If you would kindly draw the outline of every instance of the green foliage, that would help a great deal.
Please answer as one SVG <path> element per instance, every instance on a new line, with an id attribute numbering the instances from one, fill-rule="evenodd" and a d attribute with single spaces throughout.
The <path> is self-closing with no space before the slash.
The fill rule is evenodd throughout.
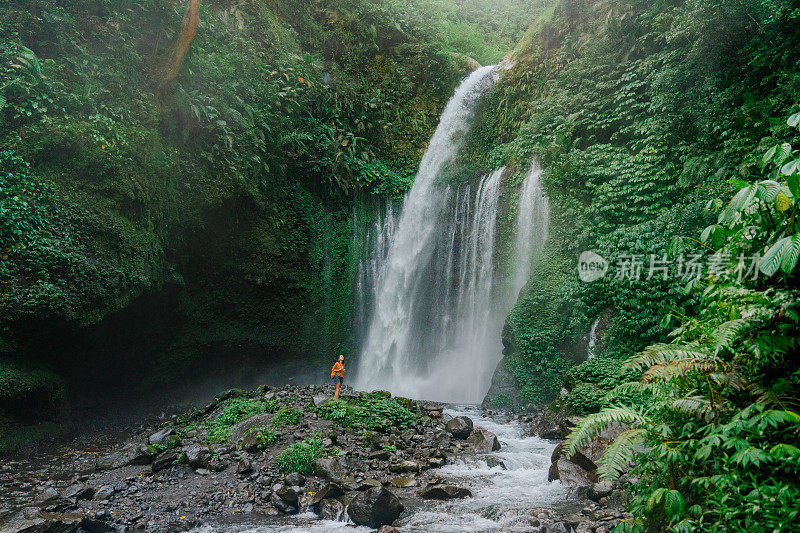
<path id="1" fill-rule="evenodd" d="M 258 399 L 254 400 L 246 398 L 233 398 L 225 402 L 221 407 L 217 408 L 210 418 L 205 424 L 208 429 L 208 440 L 213 441 L 226 441 L 229 437 L 232 429 L 234 425 L 243 420 L 252 416 L 274 410 L 275 405 Z"/>
<path id="2" fill-rule="evenodd" d="M 287 425 L 295 425 L 300 423 L 303 417 L 300 409 L 281 407 L 274 415 L 271 423 L 273 427 L 280 428 Z"/>
<path id="3" fill-rule="evenodd" d="M 290 446 L 277 455 L 275 461 L 281 473 L 286 474 L 294 472 L 309 475 L 314 473 L 316 459 L 324 457 L 325 453 L 321 437 L 315 436 L 294 444 Z"/>
<path id="4" fill-rule="evenodd" d="M 597 316 L 609 317 L 602 335 L 602 356 L 622 360 L 650 344 L 668 340 L 669 323 L 661 321 L 667 313 L 676 319 L 697 309 L 701 295 L 683 290 L 686 281 L 676 277 L 646 279 L 646 267 L 640 281 L 616 280 L 613 275 L 592 283 L 579 282 L 575 275 L 575 259 L 583 250 L 594 250 L 614 267 L 624 254 L 664 254 L 674 241 L 673 250 L 700 253 L 696 238 L 715 216 L 704 208 L 716 197 L 741 188 L 740 180 L 755 191 L 762 162 L 752 151 L 782 144 L 772 136 L 798 133 L 782 115 L 799 101 L 797 59 L 787 52 L 800 44 L 794 28 L 799 14 L 790 1 L 700 2 L 695 0 L 670 4 L 637 2 L 555 3 L 535 22 L 514 55 L 515 67 L 503 73 L 481 108 L 468 157 L 484 169 L 503 164 L 525 169 L 535 155 L 546 169 L 541 179 L 551 203 L 550 235 L 543 254 L 533 266 L 531 280 L 510 312 L 504 337 L 511 350 L 506 357 L 507 367 L 521 385 L 523 403 L 549 401 L 559 392 L 562 372 L 585 357 L 585 340 L 580 339 Z M 771 198 L 776 235 L 757 236 L 773 248 L 765 264 L 768 270 L 793 262 L 792 196 L 762 183 L 763 194 Z M 702 237 L 714 251 L 724 233 L 716 228 Z M 797 157 L 788 146 L 781 169 L 794 172 L 791 162 Z M 775 174 L 758 180 L 772 179 L 789 187 L 789 176 Z M 782 158 L 785 150 L 778 147 L 770 156 Z"/>
<path id="5" fill-rule="evenodd" d="M 740 277 L 733 268 L 708 277 L 696 316 L 684 317 L 682 325 L 673 332 L 674 342 L 654 344 L 627 360 L 623 368 L 645 370 L 638 388 L 649 391 L 649 402 L 636 404 L 624 401 L 585 418 L 569 437 L 568 454 L 612 422 L 633 426 L 608 448 L 602 460 L 601 476 L 613 480 L 635 462 L 639 481 L 633 485 L 633 510 L 638 520 L 622 530 L 641 528 L 680 531 L 724 531 L 734 525 L 748 531 L 790 531 L 800 511 L 791 502 L 800 496 L 800 451 L 796 446 L 800 432 L 800 366 L 795 355 L 800 349 L 800 295 L 797 290 L 798 268 L 791 256 L 786 269 L 776 274 L 767 260 L 766 278 L 754 280 Z M 703 231 L 705 238 L 718 231 L 718 253 L 735 265 L 738 253 L 751 254 L 780 242 L 784 234 L 794 235 L 793 222 L 780 216 L 793 207 L 792 191 L 776 182 L 757 178 L 752 185 L 743 185 L 721 213 L 716 229 Z M 770 149 L 762 159 L 765 175 L 784 168 L 786 161 L 773 159 L 776 150 Z M 779 192 L 787 190 L 786 199 L 776 202 Z M 631 390 L 633 383 L 619 386 Z"/>
<path id="6" fill-rule="evenodd" d="M 468 69 L 450 51 L 494 61 L 514 42 L 534 1 L 518 0 L 503 6 L 484 1 L 465 6 L 453 0 L 386 1 L 356 0 L 226 2 L 202 9 L 200 28 L 177 78 L 155 96 L 153 77 L 181 23 L 183 4 L 161 0 L 127 0 L 116 2 L 19 1 L 6 5 L 0 23 L 0 332 L 0 352 L 42 361 L 57 341 L 37 334 L 28 324 L 56 324 L 75 332 L 93 326 L 143 296 L 177 297 L 175 323 L 158 342 L 135 346 L 117 358 L 154 361 L 147 378 L 158 383 L 178 365 L 188 366 L 198 353 L 219 343 L 264 346 L 313 359 L 352 343 L 350 283 L 355 275 L 352 214 L 354 203 L 373 195 L 401 196 L 410 186 L 423 149 L 452 90 Z M 466 30 L 472 35 L 462 43 L 452 39 Z M 452 28 L 453 20 L 463 20 L 468 26 Z M 99 354 L 80 359 L 90 366 Z"/>
<path id="7" fill-rule="evenodd" d="M 324 418 L 332 420 L 344 426 L 368 429 L 373 429 L 383 427 L 385 421 L 398 426 L 413 425 L 419 417 L 407 408 L 398 403 L 397 399 L 386 397 L 382 390 L 377 393 L 369 394 L 363 394 L 358 398 L 350 400 L 340 399 L 332 399 L 319 406 L 317 410 L 318 415 Z"/>
<path id="8" fill-rule="evenodd" d="M 265 427 L 260 427 L 251 429 L 251 433 L 255 432 L 255 442 L 258 449 L 265 450 L 280 439 L 280 433 L 269 429 Z"/>

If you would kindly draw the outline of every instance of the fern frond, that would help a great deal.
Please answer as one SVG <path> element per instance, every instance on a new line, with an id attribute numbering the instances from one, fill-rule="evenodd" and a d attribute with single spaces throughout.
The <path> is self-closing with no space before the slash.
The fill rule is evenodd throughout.
<path id="1" fill-rule="evenodd" d="M 646 431 L 642 428 L 633 428 L 627 430 L 622 433 L 608 446 L 599 462 L 598 473 L 603 481 L 610 482 L 620 477 L 620 476 L 633 461 L 637 452 L 636 448 L 641 445 Z"/>
<path id="2" fill-rule="evenodd" d="M 736 319 L 725 322 L 716 328 L 711 335 L 714 342 L 715 352 L 721 348 L 731 346 L 736 338 L 749 329 L 753 327 L 752 321 L 745 319 Z"/>
<path id="3" fill-rule="evenodd" d="M 688 347 L 669 344 L 656 344 L 649 347 L 627 361 L 622 367 L 622 371 L 632 370 L 643 370 L 658 364 L 666 364 L 677 360 L 694 359 L 703 359 L 707 357 L 707 353 Z"/>
<path id="4" fill-rule="evenodd" d="M 726 369 L 728 365 L 723 361 L 716 359 L 704 359 L 700 360 L 695 359 L 691 360 L 678 361 L 668 364 L 659 364 L 652 367 L 642 376 L 642 381 L 647 382 L 658 380 L 670 380 L 675 378 L 684 376 L 689 373 L 701 373 L 706 374 L 715 371 Z"/>
<path id="5" fill-rule="evenodd" d="M 672 403 L 672 407 L 677 411 L 687 415 L 703 419 L 709 421 L 712 417 L 713 411 L 709 400 L 700 396 L 692 396 L 677 399 Z"/>
<path id="6" fill-rule="evenodd" d="M 587 443 L 610 425 L 615 423 L 622 424 L 628 424 L 645 425 L 649 422 L 649 418 L 634 408 L 628 407 L 620 406 L 607 408 L 597 413 L 592 414 L 583 419 L 571 432 L 567 440 L 567 446 L 565 452 L 565 457 L 570 457 L 583 445 Z"/>

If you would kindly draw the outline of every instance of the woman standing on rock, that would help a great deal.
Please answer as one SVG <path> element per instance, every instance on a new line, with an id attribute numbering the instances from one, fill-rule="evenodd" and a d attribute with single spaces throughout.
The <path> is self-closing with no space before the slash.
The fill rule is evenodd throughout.
<path id="1" fill-rule="evenodd" d="M 332 368 L 331 377 L 336 385 L 334 398 L 337 399 L 339 398 L 340 389 L 342 384 L 345 370 L 344 361 L 344 356 L 340 354 L 338 361 L 334 364 Z"/>

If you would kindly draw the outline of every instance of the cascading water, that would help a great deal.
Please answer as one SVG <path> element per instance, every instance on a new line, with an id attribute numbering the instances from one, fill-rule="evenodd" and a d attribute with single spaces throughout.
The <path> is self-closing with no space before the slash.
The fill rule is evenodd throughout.
<path id="1" fill-rule="evenodd" d="M 516 295 L 529 276 L 532 257 L 540 252 L 547 234 L 548 206 L 539 181 L 541 169 L 535 161 L 522 185 L 515 230 L 513 285 L 496 279 L 495 255 L 499 202 L 504 167 L 482 177 L 477 184 L 465 181 L 455 185 L 443 185 L 437 179 L 454 159 L 462 143 L 477 99 L 489 87 L 496 68 L 484 66 L 464 80 L 447 106 L 425 154 L 413 186 L 406 197 L 399 220 L 388 208 L 372 230 L 372 254 L 359 268 L 359 322 L 367 324 L 354 386 L 361 389 L 387 389 L 399 395 L 455 402 L 478 402 L 483 398 L 501 354 L 501 333 L 503 321 Z"/>
<path id="2" fill-rule="evenodd" d="M 540 180 L 542 169 L 537 159 L 535 157 L 523 182 L 519 200 L 516 222 L 515 253 L 515 271 L 513 285 L 513 292 L 515 296 L 525 284 L 530 276 L 532 259 L 541 253 L 548 234 L 549 220 L 549 202 L 545 196 Z"/>
<path id="3" fill-rule="evenodd" d="M 397 393 L 412 396 L 466 401 L 475 400 L 479 393 L 475 377 L 479 372 L 467 373 L 464 368 L 475 363 L 465 359 L 458 366 L 462 378 L 471 378 L 469 384 L 457 379 L 440 380 L 441 376 L 432 377 L 442 352 L 440 342 L 430 343 L 453 326 L 454 313 L 442 313 L 442 304 L 450 301 L 448 283 L 451 272 L 437 272 L 431 259 L 439 258 L 443 235 L 451 235 L 440 230 L 447 222 L 448 207 L 454 195 L 458 199 L 455 209 L 476 209 L 467 191 L 462 199 L 450 188 L 436 183 L 436 178 L 454 159 L 466 135 L 475 104 L 491 83 L 496 71 L 496 66 L 487 66 L 477 70 L 464 80 L 448 103 L 422 160 L 413 185 L 407 197 L 388 252 L 385 270 L 378 278 L 374 309 L 357 371 L 356 386 L 363 389 L 387 388 Z M 491 269 L 488 265 L 474 265 L 475 261 L 485 259 L 476 252 L 472 263 L 466 266 L 462 261 L 460 273 L 465 280 L 469 277 L 474 287 L 487 284 L 486 276 L 477 279 L 469 273 Z M 462 250 L 463 233 L 459 228 L 457 245 L 453 236 L 450 240 Z M 483 194 L 496 196 L 497 192 L 493 190 Z"/>
<path id="4" fill-rule="evenodd" d="M 590 330 L 588 342 L 587 359 L 591 359 L 595 357 L 596 339 L 597 337 L 596 332 L 601 318 L 597 318 L 593 323 Z"/>

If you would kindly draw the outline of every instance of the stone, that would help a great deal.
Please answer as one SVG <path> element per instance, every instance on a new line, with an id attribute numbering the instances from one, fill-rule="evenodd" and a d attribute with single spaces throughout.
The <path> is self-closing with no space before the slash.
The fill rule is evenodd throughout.
<path id="1" fill-rule="evenodd" d="M 503 470 L 508 470 L 504 462 L 496 457 L 492 456 L 486 456 L 485 459 L 486 463 L 489 468 L 493 468 L 497 467 Z"/>
<path id="2" fill-rule="evenodd" d="M 437 484 L 428 486 L 420 492 L 420 496 L 425 499 L 447 500 L 459 498 L 472 497 L 472 493 L 468 489 L 446 484 Z"/>
<path id="3" fill-rule="evenodd" d="M 187 463 L 194 468 L 207 468 L 213 455 L 212 449 L 208 446 L 200 445 L 190 445 L 182 448 L 181 450 L 185 457 Z"/>
<path id="4" fill-rule="evenodd" d="M 345 512 L 345 508 L 344 503 L 337 499 L 331 499 L 324 499 L 320 502 L 319 509 L 320 507 L 319 514 L 322 519 L 340 522 Z"/>
<path id="5" fill-rule="evenodd" d="M 95 493 L 93 497 L 93 501 L 107 501 L 112 497 L 115 492 L 113 485 L 104 485 L 99 488 Z"/>
<path id="6" fill-rule="evenodd" d="M 389 459 L 389 455 L 388 451 L 382 450 L 376 450 L 378 451 L 373 451 L 368 454 L 368 458 L 371 460 L 382 460 L 384 461 Z"/>
<path id="7" fill-rule="evenodd" d="M 458 416 L 448 421 L 445 425 L 445 429 L 456 439 L 467 439 L 470 435 L 473 429 L 473 421 L 469 418 L 465 416 Z"/>
<path id="8" fill-rule="evenodd" d="M 400 473 L 411 473 L 420 471 L 420 465 L 418 462 L 410 460 L 404 460 L 399 463 L 391 465 L 389 469 L 391 472 Z"/>
<path id="9" fill-rule="evenodd" d="M 130 443 L 117 451 L 102 457 L 97 460 L 97 468 L 101 470 L 110 470 L 132 465 L 147 465 L 153 460 L 153 456 L 149 454 L 147 445 L 140 443 Z"/>
<path id="10" fill-rule="evenodd" d="M 302 474 L 295 472 L 286 475 L 285 480 L 288 485 L 295 486 L 302 486 L 306 483 L 306 478 Z"/>
<path id="11" fill-rule="evenodd" d="M 83 483 L 75 483 L 65 488 L 60 495 L 64 498 L 77 501 L 82 500 L 89 500 L 93 497 L 95 490 Z"/>
<path id="12" fill-rule="evenodd" d="M 410 487 L 416 486 L 418 483 L 416 479 L 403 476 L 397 476 L 391 480 L 391 485 L 397 488 L 401 488 Z"/>
<path id="13" fill-rule="evenodd" d="M 350 504 L 347 510 L 350 519 L 357 525 L 362 525 L 375 528 L 385 525 L 391 525 L 402 513 L 404 506 L 397 496 L 389 490 L 383 487 L 375 487 L 357 495 Z"/>
<path id="14" fill-rule="evenodd" d="M 236 444 L 242 448 L 249 451 L 255 451 L 258 447 L 256 440 L 258 429 L 270 427 L 273 415 L 268 413 L 262 413 L 247 418 L 237 423 L 231 430 L 230 441 Z"/>
<path id="15" fill-rule="evenodd" d="M 164 442 L 169 436 L 173 434 L 173 430 L 170 426 L 162 429 L 151 435 L 147 441 L 151 444 L 160 444 Z"/>
<path id="16" fill-rule="evenodd" d="M 179 459 L 179 453 L 176 451 L 169 451 L 161 454 L 156 457 L 153 461 L 151 465 L 151 470 L 155 473 L 165 469 L 169 468 L 175 464 Z"/>
<path id="17" fill-rule="evenodd" d="M 240 475 L 250 473 L 253 469 L 252 464 L 250 460 L 246 458 L 241 458 L 237 464 L 236 473 Z"/>
<path id="18" fill-rule="evenodd" d="M 299 496 L 295 488 L 287 485 L 282 485 L 275 493 L 280 499 L 292 505 L 296 505 L 299 499 Z"/>
<path id="19" fill-rule="evenodd" d="M 332 483 L 328 483 L 316 492 L 308 503 L 309 506 L 313 506 L 319 504 L 324 499 L 330 499 L 339 497 L 345 494 L 343 489 L 340 485 Z"/>
<path id="20" fill-rule="evenodd" d="M 388 525 L 383 525 L 375 532 L 378 533 L 399 533 L 399 529 L 398 531 L 395 527 Z"/>
<path id="21" fill-rule="evenodd" d="M 318 476 L 328 481 L 335 482 L 340 482 L 349 474 L 346 468 L 338 458 L 322 458 L 315 461 L 315 471 Z"/>
<path id="22" fill-rule="evenodd" d="M 467 441 L 472 447 L 475 452 L 480 453 L 487 453 L 500 450 L 501 448 L 500 442 L 495 434 L 483 428 L 474 428 L 467 439 Z"/>
<path id="23" fill-rule="evenodd" d="M 601 483 L 595 483 L 590 486 L 587 495 L 589 499 L 593 501 L 598 502 L 603 498 L 610 496 L 612 492 L 612 487 L 604 483 L 600 482 Z"/>

